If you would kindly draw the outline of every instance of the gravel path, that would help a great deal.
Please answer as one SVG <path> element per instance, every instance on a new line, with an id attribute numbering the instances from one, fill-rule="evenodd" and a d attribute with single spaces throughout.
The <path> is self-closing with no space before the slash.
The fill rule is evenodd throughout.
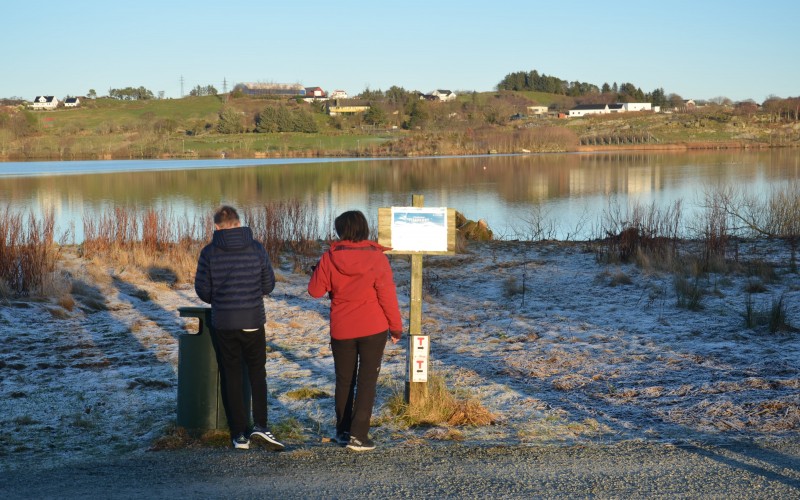
<path id="1" fill-rule="evenodd" d="M 624 444 L 550 447 L 476 447 L 450 443 L 435 445 L 386 447 L 359 454 L 330 444 L 277 453 L 258 449 L 238 453 L 227 449 L 209 449 L 154 452 L 99 462 L 74 464 L 53 469 L 4 472 L 0 475 L 0 497 L 7 499 L 52 498 L 364 498 L 556 498 L 560 497 L 627 498 L 800 498 L 800 443 L 790 442 L 766 445 L 736 443 L 729 446 L 675 445 L 629 442 Z"/>

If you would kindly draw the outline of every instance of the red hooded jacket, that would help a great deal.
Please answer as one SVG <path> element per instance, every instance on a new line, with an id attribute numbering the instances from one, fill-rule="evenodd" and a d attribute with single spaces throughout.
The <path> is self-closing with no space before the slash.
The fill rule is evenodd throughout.
<path id="1" fill-rule="evenodd" d="M 368 240 L 355 243 L 351 241 L 335 241 L 328 251 L 323 254 L 310 279 L 308 293 L 318 299 L 328 292 L 331 298 L 330 315 L 330 333 L 332 338 L 339 340 L 349 339 L 373 335 L 387 330 L 402 331 L 402 322 L 391 268 L 388 259 L 383 253 L 387 248 Z"/>

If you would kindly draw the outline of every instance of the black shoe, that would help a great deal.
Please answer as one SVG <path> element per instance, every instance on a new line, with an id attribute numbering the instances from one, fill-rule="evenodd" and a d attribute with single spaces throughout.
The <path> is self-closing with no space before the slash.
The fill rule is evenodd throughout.
<path id="1" fill-rule="evenodd" d="M 348 432 L 337 432 L 336 439 L 336 441 L 339 445 L 344 446 L 348 445 L 350 440 L 350 433 Z"/>
<path id="2" fill-rule="evenodd" d="M 239 435 L 235 437 L 232 441 L 234 449 L 241 449 L 248 450 L 250 445 L 250 440 L 246 437 L 245 437 L 244 433 L 240 433 Z"/>
<path id="3" fill-rule="evenodd" d="M 279 451 L 285 449 L 285 446 L 281 443 L 272 435 L 270 431 L 263 427 L 259 426 L 255 426 L 250 434 L 250 438 L 257 438 L 256 441 L 260 441 L 267 444 L 274 450 Z"/>
<path id="4" fill-rule="evenodd" d="M 351 436 L 348 443 L 346 447 L 351 450 L 356 451 L 369 451 L 375 449 L 375 443 L 368 438 L 361 440 L 353 436 Z"/>

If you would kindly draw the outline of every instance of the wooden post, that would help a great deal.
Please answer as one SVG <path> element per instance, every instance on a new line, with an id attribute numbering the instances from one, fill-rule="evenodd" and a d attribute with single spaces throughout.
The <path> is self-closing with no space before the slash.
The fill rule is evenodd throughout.
<path id="1" fill-rule="evenodd" d="M 411 382 L 413 370 L 411 353 L 416 341 L 416 336 L 421 335 L 422 303 L 422 286 L 423 254 L 411 254 L 411 278 L 409 324 L 408 349 L 408 378 L 406 382 L 405 400 L 411 406 L 423 405 L 428 395 L 428 387 L 427 382 Z M 424 207 L 424 195 L 412 195 L 412 207 Z"/>
<path id="2" fill-rule="evenodd" d="M 454 255 L 456 247 L 456 209 L 441 207 L 425 208 L 423 195 L 412 195 L 412 207 L 399 207 L 396 214 L 394 208 L 378 208 L 378 240 L 382 245 L 394 248 L 387 253 L 398 255 L 406 254 L 411 256 L 410 296 L 409 325 L 407 351 L 407 376 L 405 388 L 405 401 L 412 407 L 423 406 L 429 397 L 428 376 L 430 353 L 430 336 L 422 333 L 422 305 L 423 255 Z M 436 239 L 432 241 L 418 241 L 419 235 L 413 232 L 415 228 L 408 228 L 418 223 L 421 230 L 433 235 Z M 439 230 L 446 231 L 446 244 L 438 238 L 443 234 L 436 234 Z M 394 235 L 395 217 L 398 233 Z"/>

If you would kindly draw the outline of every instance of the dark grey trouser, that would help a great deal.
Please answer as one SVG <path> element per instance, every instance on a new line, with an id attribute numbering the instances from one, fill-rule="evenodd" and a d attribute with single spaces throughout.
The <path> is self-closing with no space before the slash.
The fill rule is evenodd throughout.
<path id="1" fill-rule="evenodd" d="M 376 386 L 388 333 L 382 332 L 377 334 L 348 340 L 331 339 L 331 346 L 334 359 L 336 379 L 335 394 L 336 427 L 337 433 L 348 432 L 361 441 L 368 437 L 371 417 L 376 395 Z"/>
<path id="2" fill-rule="evenodd" d="M 265 330 L 263 326 L 256 331 L 230 330 L 216 330 L 214 337 L 223 383 L 226 414 L 232 438 L 236 437 L 239 433 L 247 433 L 248 419 L 245 413 L 245 400 L 242 371 L 242 361 L 245 365 L 251 389 L 253 424 L 267 427 L 267 387 L 265 366 L 266 360 L 266 349 Z"/>

